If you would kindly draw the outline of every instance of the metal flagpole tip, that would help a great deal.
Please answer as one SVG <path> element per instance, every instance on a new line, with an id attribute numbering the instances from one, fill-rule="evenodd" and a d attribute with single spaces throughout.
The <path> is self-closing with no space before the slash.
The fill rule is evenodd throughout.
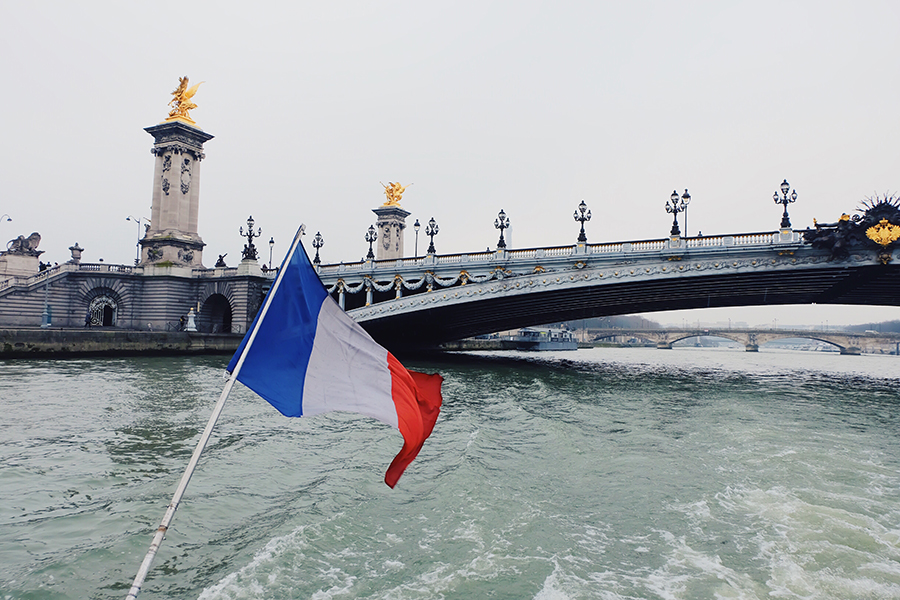
<path id="1" fill-rule="evenodd" d="M 304 235 L 305 235 L 305 224 L 301 224 L 298 229 L 297 233 L 296 233 L 293 241 L 294 243 Z"/>

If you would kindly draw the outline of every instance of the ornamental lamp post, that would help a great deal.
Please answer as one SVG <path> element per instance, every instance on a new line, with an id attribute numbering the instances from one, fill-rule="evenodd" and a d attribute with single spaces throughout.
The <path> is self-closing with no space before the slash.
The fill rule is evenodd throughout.
<path id="1" fill-rule="evenodd" d="M 787 204 L 795 202 L 797 198 L 797 194 L 795 190 L 791 190 L 790 185 L 785 178 L 780 187 L 782 195 L 780 199 L 777 191 L 773 194 L 773 199 L 776 204 L 782 204 L 784 208 L 781 223 L 781 230 L 791 229 L 791 225 L 787 208 Z M 789 191 L 793 192 L 788 196 Z"/>
<path id="2" fill-rule="evenodd" d="M 42 313 L 42 317 L 41 328 L 47 328 L 51 327 L 51 312 L 49 304 L 49 300 L 48 296 L 49 292 L 49 276 L 45 282 L 44 307 Z"/>
<path id="3" fill-rule="evenodd" d="M 417 218 L 413 226 L 415 233 L 415 258 L 417 258 L 417 254 L 418 234 L 421 226 L 418 219 Z"/>
<path id="4" fill-rule="evenodd" d="M 313 239 L 312 244 L 316 250 L 316 254 L 313 261 L 315 265 L 320 265 L 319 249 L 324 246 L 324 239 L 318 231 Z"/>
<path id="5" fill-rule="evenodd" d="M 254 233 L 253 229 L 255 222 L 251 214 L 247 220 L 248 230 L 246 234 L 243 231 L 243 227 L 239 228 L 240 236 L 248 238 L 248 244 L 245 245 L 242 251 L 242 260 L 257 260 L 258 256 L 257 249 L 253 242 L 253 238 L 261 236 L 261 228 L 258 228 L 258 232 Z"/>
<path id="6" fill-rule="evenodd" d="M 666 204 L 666 212 L 674 215 L 672 228 L 669 234 L 673 237 L 680 237 L 681 234 L 677 219 L 678 213 L 686 211 L 691 198 L 686 188 L 684 195 L 680 197 L 676 191 L 673 192 Z"/>
<path id="7" fill-rule="evenodd" d="M 497 246 L 497 250 L 506 249 L 506 243 L 504 239 L 504 230 L 510 227 L 510 221 L 502 208 L 494 222 L 495 228 L 500 230 L 500 237 Z"/>
<path id="8" fill-rule="evenodd" d="M 430 243 L 426 253 L 432 255 L 436 253 L 436 250 L 433 241 L 433 237 L 439 233 L 439 228 L 434 218 L 432 217 L 427 225 L 424 233 L 430 237 Z"/>
<path id="9" fill-rule="evenodd" d="M 270 272 L 272 269 L 272 259 L 273 251 L 275 243 L 274 238 L 270 236 L 269 245 L 270 250 L 270 254 L 269 265 L 268 265 Z"/>
<path id="10" fill-rule="evenodd" d="M 3 221 L 4 219 L 8 222 L 12 220 L 9 214 L 5 213 L 1 216 L 0 217 L 0 221 Z"/>
<path id="11" fill-rule="evenodd" d="M 591 211 L 587 207 L 586 203 L 582 200 L 573 215 L 575 220 L 581 223 L 581 227 L 579 235 L 577 239 L 578 243 L 586 243 L 587 240 L 584 228 L 584 223 L 591 220 Z"/>
<path id="12" fill-rule="evenodd" d="M 141 222 L 145 221 L 149 224 L 150 220 L 142 217 L 140 218 L 129 215 L 126 219 L 126 221 L 132 221 L 136 222 L 137 226 L 137 233 L 136 252 L 135 265 L 138 265 L 140 261 L 140 254 Z M 1 216 L 0 220 L 2 220 Z"/>
<path id="13" fill-rule="evenodd" d="M 373 244 L 378 238 L 374 225 L 370 225 L 367 232 L 365 236 L 365 241 L 369 242 L 369 248 L 368 253 L 366 256 L 366 260 L 373 260 L 375 257 L 373 250 Z"/>

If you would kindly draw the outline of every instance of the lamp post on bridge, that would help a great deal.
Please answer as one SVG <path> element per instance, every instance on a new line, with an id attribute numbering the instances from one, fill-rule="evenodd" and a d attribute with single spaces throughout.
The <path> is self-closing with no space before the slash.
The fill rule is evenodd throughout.
<path id="1" fill-rule="evenodd" d="M 684 232 L 684 237 L 689 237 L 688 220 L 688 206 L 691 200 L 691 197 L 686 188 L 685 192 L 682 196 L 683 207 L 684 213 L 684 225 L 685 223 Z"/>
<path id="2" fill-rule="evenodd" d="M 1 216 L 0 217 L 0 221 L 3 221 L 4 219 L 8 222 L 12 220 L 9 214 L 5 213 Z"/>
<path id="3" fill-rule="evenodd" d="M 574 213 L 574 220 L 580 222 L 581 226 L 580 232 L 576 242 L 581 243 L 586 243 L 587 240 L 584 228 L 584 223 L 591 220 L 591 212 L 587 207 L 587 206 L 583 199 Z"/>
<path id="4" fill-rule="evenodd" d="M 149 224 L 150 220 L 142 217 L 139 218 L 129 215 L 126 219 L 126 221 L 132 221 L 136 222 L 137 226 L 137 233 L 136 252 L 135 265 L 138 265 L 140 261 L 140 254 L 141 222 L 145 221 Z M 1 216 L 0 220 L 2 220 Z"/>
<path id="5" fill-rule="evenodd" d="M 248 242 L 242 251 L 242 260 L 257 260 L 258 256 L 257 249 L 253 242 L 253 238 L 261 236 L 261 228 L 259 228 L 255 234 L 253 229 L 255 222 L 251 214 L 247 219 L 248 230 L 246 234 L 243 231 L 243 227 L 239 227 L 240 236 L 248 238 Z"/>
<path id="6" fill-rule="evenodd" d="M 439 228 L 434 218 L 432 217 L 427 225 L 424 233 L 430 237 L 430 242 L 429 246 L 427 250 L 427 254 L 435 254 L 436 250 L 433 241 L 434 236 L 439 233 Z"/>
<path id="7" fill-rule="evenodd" d="M 270 256 L 269 263 L 268 267 L 271 272 L 272 269 L 272 258 L 274 246 L 275 244 L 274 237 L 270 236 L 269 244 L 270 252 Z"/>
<path id="8" fill-rule="evenodd" d="M 677 218 L 679 212 L 686 212 L 691 199 L 687 189 L 686 188 L 684 193 L 680 198 L 676 190 L 673 192 L 666 204 L 666 212 L 674 215 L 672 229 L 671 227 L 670 235 L 674 237 L 680 237 L 681 234 Z"/>
<path id="9" fill-rule="evenodd" d="M 316 250 L 316 254 L 313 261 L 313 264 L 318 265 L 320 264 L 319 249 L 324 246 L 324 239 L 318 231 L 312 241 L 312 245 Z"/>
<path id="10" fill-rule="evenodd" d="M 497 250 L 506 249 L 506 243 L 504 239 L 504 230 L 510 227 L 510 221 L 507 217 L 503 209 L 501 209 L 495 222 L 495 228 L 500 229 L 500 237 L 497 246 Z"/>
<path id="11" fill-rule="evenodd" d="M 365 236 L 365 241 L 369 242 L 369 248 L 368 252 L 366 256 L 366 260 L 373 260 L 375 257 L 373 250 L 373 244 L 378 238 L 374 225 L 370 225 L 367 232 Z"/>
<path id="12" fill-rule="evenodd" d="M 421 226 L 418 219 L 417 218 L 413 226 L 415 233 L 415 253 L 414 255 L 416 259 L 418 255 L 417 253 L 418 235 Z"/>
<path id="13" fill-rule="evenodd" d="M 791 190 L 790 185 L 785 178 L 780 187 L 782 197 L 780 197 L 777 191 L 773 194 L 773 199 L 776 204 L 782 204 L 784 208 L 781 223 L 781 230 L 787 230 L 791 229 L 791 225 L 787 208 L 788 204 L 795 202 L 797 198 L 797 194 L 795 190 Z M 789 191 L 793 192 L 788 196 Z"/>

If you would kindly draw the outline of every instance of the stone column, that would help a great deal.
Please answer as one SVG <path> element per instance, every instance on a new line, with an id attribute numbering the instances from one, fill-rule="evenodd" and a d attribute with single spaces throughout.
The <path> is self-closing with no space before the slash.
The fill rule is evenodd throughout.
<path id="1" fill-rule="evenodd" d="M 144 129 L 156 139 L 151 152 L 155 157 L 155 164 L 150 227 L 141 242 L 141 265 L 164 263 L 169 266 L 194 267 L 202 268 L 202 251 L 204 244 L 198 233 L 200 162 L 204 157 L 203 144 L 214 136 L 180 121 L 170 121 Z"/>
<path id="2" fill-rule="evenodd" d="M 411 213 L 403 209 L 398 205 L 384 205 L 372 210 L 377 216 L 376 227 L 378 231 L 379 238 L 376 244 L 376 260 L 403 258 L 404 254 L 404 245 L 403 232 L 406 227 L 405 220 Z"/>

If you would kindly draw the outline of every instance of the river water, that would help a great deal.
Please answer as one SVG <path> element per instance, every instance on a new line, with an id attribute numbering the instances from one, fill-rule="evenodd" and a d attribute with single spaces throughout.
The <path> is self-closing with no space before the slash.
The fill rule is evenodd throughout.
<path id="1" fill-rule="evenodd" d="M 268 598 L 357 599 L 628 599 L 899 598 L 900 592 L 900 359 L 892 356 L 842 356 L 832 353 L 680 348 L 673 350 L 603 348 L 563 353 L 483 353 L 407 362 L 410 367 L 444 374 L 444 406 L 432 437 L 393 491 L 381 482 L 385 470 L 402 443 L 398 433 L 372 419 L 341 413 L 289 420 L 240 385 L 236 386 L 139 598 L 259 599 Z M 227 356 L 0 362 L 0 599 L 124 598 L 219 393 Z"/>

